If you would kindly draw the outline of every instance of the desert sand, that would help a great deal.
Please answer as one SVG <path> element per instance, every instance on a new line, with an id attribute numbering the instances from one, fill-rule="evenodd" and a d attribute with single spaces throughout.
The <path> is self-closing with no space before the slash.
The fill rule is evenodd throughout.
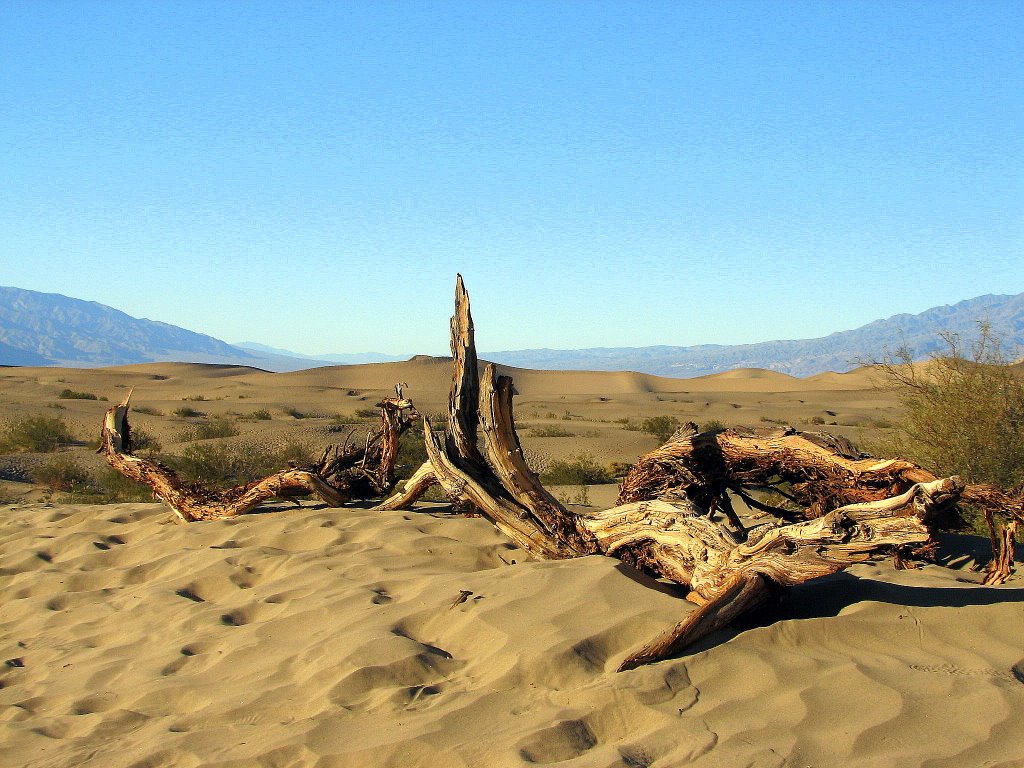
<path id="1" fill-rule="evenodd" d="M 83 505 L 41 500 L 24 483 L 5 483 L 0 519 L 0 764 L 15 766 L 516 766 L 539 763 L 572 766 L 1024 766 L 1024 582 L 1019 574 L 1000 588 L 981 587 L 976 567 L 986 542 L 971 536 L 945 536 L 941 564 L 897 572 L 890 562 L 869 563 L 789 591 L 783 604 L 705 640 L 685 656 L 620 674 L 613 671 L 621 657 L 693 609 L 676 590 L 603 556 L 555 562 L 532 562 L 481 518 L 458 516 L 439 503 L 404 512 L 280 505 L 228 521 L 176 524 L 163 504 Z M 658 442 L 650 434 L 624 430 L 617 419 L 665 415 L 735 424 L 781 419 L 804 427 L 816 417 L 838 424 L 821 427 L 854 437 L 877 433 L 896 412 L 892 395 L 875 390 L 865 370 L 801 380 L 756 370 L 688 380 L 623 374 L 516 371 L 517 411 L 527 449 L 555 457 L 586 450 L 604 462 L 633 460 Z M 184 401 L 210 414 L 271 410 L 270 421 L 240 422 L 241 439 L 335 441 L 328 416 L 370 406 L 395 381 L 405 381 L 421 412 L 442 411 L 451 369 L 445 360 L 271 374 L 242 368 L 164 364 L 93 370 L 0 369 L 0 415 L 58 414 L 86 438 L 96 431 L 107 402 L 57 399 L 62 388 L 89 391 L 113 401 L 135 385 L 134 403 L 163 412 L 136 418 L 171 450 L 183 422 L 170 413 Z M 530 425 L 564 427 L 572 437 L 532 437 Z M 590 497 L 604 505 L 615 486 L 603 486 Z M 310 413 L 310 419 L 286 416 L 287 407 Z"/>

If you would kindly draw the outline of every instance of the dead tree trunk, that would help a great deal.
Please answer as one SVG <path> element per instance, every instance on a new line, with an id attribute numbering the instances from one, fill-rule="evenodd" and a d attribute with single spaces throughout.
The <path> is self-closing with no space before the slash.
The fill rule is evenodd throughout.
<path id="1" fill-rule="evenodd" d="M 355 498 L 372 498 L 389 492 L 395 484 L 395 462 L 400 438 L 417 416 L 411 402 L 403 397 L 399 387 L 396 398 L 388 398 L 377 404 L 381 409 L 381 427 L 367 435 L 364 445 L 329 446 L 315 467 L 288 468 L 256 481 L 225 490 L 216 490 L 183 481 L 173 469 L 158 461 L 137 456 L 132 453 L 131 432 L 128 416 L 131 390 L 121 404 L 107 411 L 102 426 L 100 452 L 113 468 L 130 479 L 149 485 L 156 496 L 169 506 L 181 522 L 186 522 L 233 517 L 249 511 L 269 499 L 313 494 L 330 506 L 339 506 Z"/>
<path id="2" fill-rule="evenodd" d="M 914 463 L 898 459 L 881 460 L 857 454 L 847 442 L 826 433 L 802 433 L 789 427 L 697 433 L 696 429 L 680 429 L 668 442 L 641 458 L 626 475 L 621 486 L 618 504 L 681 495 L 705 507 L 732 491 L 751 507 L 793 521 L 816 518 L 844 505 L 881 500 L 906 491 L 915 484 L 932 482 L 939 478 Z M 982 508 L 990 531 L 994 555 L 986 576 L 986 584 L 1002 584 L 1013 570 L 1013 536 L 997 532 L 996 516 L 1024 522 L 1024 491 L 1007 492 L 990 485 L 964 485 L 960 501 Z M 750 494 L 752 490 L 772 490 L 796 505 L 796 509 L 765 504 Z M 954 505 L 946 509 L 941 524 L 948 526 L 963 523 Z"/>
<path id="3" fill-rule="evenodd" d="M 450 498 L 471 503 L 519 546 L 540 558 L 566 558 L 598 553 L 616 557 L 652 574 L 689 587 L 688 599 L 701 606 L 674 627 L 625 659 L 619 669 L 626 669 L 674 654 L 769 598 L 773 591 L 829 574 L 904 546 L 929 542 L 931 518 L 954 505 L 963 488 L 958 478 L 917 477 L 915 468 L 904 462 L 848 459 L 805 439 L 795 444 L 788 434 L 722 441 L 690 432 L 687 438 L 705 460 L 697 464 L 670 452 L 652 461 L 641 460 L 618 506 L 590 516 L 568 510 L 545 490 L 524 460 L 513 417 L 511 378 L 498 376 L 493 365 L 488 365 L 479 384 L 476 376 L 477 362 L 469 300 L 460 275 L 456 289 L 456 309 L 451 326 L 454 367 L 447 436 L 442 440 L 423 420 L 428 461 L 401 492 L 381 505 L 395 510 L 411 504 L 431 482 L 438 482 Z M 799 497 L 809 506 L 799 522 L 773 523 L 735 532 L 711 519 L 709 513 L 728 504 L 727 491 L 757 476 L 761 461 L 771 462 L 775 475 L 789 471 L 803 482 Z M 672 500 L 629 500 L 628 493 L 640 495 L 680 488 L 677 477 L 685 478 L 687 490 Z M 839 469 L 863 481 L 838 483 Z M 483 426 L 483 451 L 477 443 L 477 428 Z M 666 467 L 673 469 L 672 482 L 665 482 Z"/>

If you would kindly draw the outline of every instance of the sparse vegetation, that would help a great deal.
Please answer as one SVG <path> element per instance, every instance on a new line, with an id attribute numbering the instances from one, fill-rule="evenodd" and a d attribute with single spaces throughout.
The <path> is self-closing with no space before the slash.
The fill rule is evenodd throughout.
<path id="1" fill-rule="evenodd" d="M 641 425 L 641 430 L 657 437 L 662 442 L 666 442 L 680 426 L 680 422 L 676 417 L 670 416 L 656 416 L 645 419 Z"/>
<path id="2" fill-rule="evenodd" d="M 718 433 L 726 431 L 727 427 L 724 423 L 719 420 L 711 419 L 703 425 L 702 431 L 714 433 Z"/>
<path id="3" fill-rule="evenodd" d="M 66 423 L 61 418 L 42 416 L 29 416 L 7 424 L 0 436 L 0 451 L 7 452 L 27 451 L 32 452 L 52 452 L 65 445 L 76 441 Z"/>
<path id="4" fill-rule="evenodd" d="M 379 416 L 380 414 L 379 410 L 374 408 L 360 408 L 355 411 L 355 416 L 363 419 L 368 418 L 373 418 Z"/>
<path id="5" fill-rule="evenodd" d="M 131 430 L 131 439 L 133 452 L 144 450 L 152 452 L 157 452 L 161 450 L 162 446 L 159 440 L 153 435 L 139 426 L 133 426 Z"/>
<path id="6" fill-rule="evenodd" d="M 908 349 L 901 349 L 876 367 L 900 397 L 905 415 L 891 438 L 897 453 L 913 460 L 941 475 L 959 474 L 970 482 L 995 484 L 1009 489 L 1024 482 L 1024 382 L 1011 368 L 999 342 L 987 324 L 981 322 L 979 337 L 967 352 L 957 334 L 947 333 L 942 336 L 946 349 L 924 365 L 914 365 Z"/>
<path id="7" fill-rule="evenodd" d="M 540 478 L 541 482 L 547 485 L 577 485 L 613 483 L 614 479 L 607 469 L 598 463 L 592 455 L 587 453 L 574 454 L 563 460 L 554 460 L 547 467 Z"/>
<path id="8" fill-rule="evenodd" d="M 201 394 L 195 394 L 197 395 L 192 395 L 182 398 L 183 400 L 190 401 L 206 401 L 207 398 Z"/>
<path id="9" fill-rule="evenodd" d="M 146 406 L 132 406 L 132 411 L 137 414 L 141 414 L 157 416 L 163 416 L 163 412 L 155 408 L 150 407 Z"/>
<path id="10" fill-rule="evenodd" d="M 193 418 L 206 416 L 205 414 L 189 406 L 184 406 L 174 410 L 173 413 L 177 416 L 183 418 Z"/>
<path id="11" fill-rule="evenodd" d="M 77 391 L 66 388 L 59 393 L 58 398 L 63 399 L 94 400 L 99 400 L 98 396 L 89 392 Z"/>
<path id="12" fill-rule="evenodd" d="M 231 437 L 239 435 L 240 431 L 234 419 L 227 416 L 214 416 L 208 420 L 198 422 L 181 432 L 179 438 L 179 442 L 187 442 Z"/>
<path id="13" fill-rule="evenodd" d="M 291 462 L 298 466 L 311 464 L 314 460 L 310 446 L 299 442 L 290 442 L 275 448 L 249 442 L 232 442 L 211 441 L 198 443 L 185 447 L 180 455 L 162 456 L 161 460 L 176 470 L 185 480 L 213 486 L 232 486 L 247 483 L 271 474 L 289 466 Z"/>
<path id="14" fill-rule="evenodd" d="M 285 414 L 293 418 L 298 419 L 305 419 L 310 417 L 310 414 L 304 412 L 300 410 L 293 406 L 287 406 L 282 409 Z"/>
<path id="15" fill-rule="evenodd" d="M 555 425 L 550 426 L 532 427 L 530 434 L 534 437 L 552 438 L 559 437 L 574 437 L 575 433 Z"/>
<path id="16" fill-rule="evenodd" d="M 272 419 L 272 415 L 268 409 L 257 409 L 250 413 L 246 418 L 256 421 L 264 421 Z"/>
<path id="17" fill-rule="evenodd" d="M 336 413 L 331 418 L 331 423 L 333 424 L 342 426 L 347 425 L 353 425 L 362 424 L 361 420 L 354 415 Z"/>
<path id="18" fill-rule="evenodd" d="M 73 456 L 65 453 L 58 455 L 32 470 L 31 475 L 33 480 L 47 489 L 51 492 L 67 492 L 86 491 L 92 484 L 92 477 L 78 462 Z"/>

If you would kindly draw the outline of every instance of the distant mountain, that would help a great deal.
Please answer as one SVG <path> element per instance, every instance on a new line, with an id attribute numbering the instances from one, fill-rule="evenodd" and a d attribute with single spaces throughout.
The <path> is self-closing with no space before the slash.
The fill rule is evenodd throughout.
<path id="1" fill-rule="evenodd" d="M 281 348 L 277 348 L 251 341 L 234 342 L 233 346 L 259 354 L 271 354 L 313 361 L 320 365 L 343 364 L 345 365 L 403 361 L 408 359 L 413 355 L 390 355 L 375 352 L 340 354 L 327 354 L 311 356 Z"/>
<path id="2" fill-rule="evenodd" d="M 331 364 L 325 361 L 298 360 L 290 357 L 243 350 L 212 337 L 160 322 L 137 318 L 105 305 L 64 296 L 0 286 L 0 365 L 91 367 L 158 361 L 178 361 L 243 365 L 272 370 L 295 370 Z"/>
<path id="3" fill-rule="evenodd" d="M 629 371 L 676 377 L 694 377 L 740 368 L 762 368 L 801 377 L 827 371 L 844 372 L 906 344 L 918 360 L 943 348 L 939 333 L 952 330 L 967 340 L 976 337 L 978 320 L 987 320 L 1012 357 L 1024 349 L 1024 293 L 1012 296 L 987 295 L 948 306 L 936 307 L 916 315 L 903 314 L 817 339 L 777 341 L 743 345 L 666 346 L 569 350 L 539 349 L 484 353 L 485 358 L 510 366 L 535 369 Z M 243 365 L 277 371 L 290 371 L 330 365 L 397 361 L 407 357 L 373 353 L 324 355 L 314 358 L 252 342 L 232 345 L 215 338 L 160 322 L 136 318 L 104 305 L 54 294 L 0 287 L 0 365 L 93 367 L 156 361 L 198 362 Z"/>
<path id="4" fill-rule="evenodd" d="M 939 334 L 944 331 L 958 332 L 965 341 L 977 337 L 979 320 L 987 320 L 1010 356 L 1018 356 L 1024 345 L 1024 294 L 1012 295 L 987 295 L 950 305 L 936 307 L 916 315 L 901 314 L 854 329 L 815 339 L 778 341 L 741 345 L 660 346 L 633 348 L 598 348 L 575 350 L 536 349 L 485 353 L 488 359 L 515 367 L 562 370 L 629 370 L 663 376 L 694 377 L 739 368 L 762 368 L 802 377 L 826 371 L 844 372 L 906 345 L 918 360 L 944 348 Z"/>

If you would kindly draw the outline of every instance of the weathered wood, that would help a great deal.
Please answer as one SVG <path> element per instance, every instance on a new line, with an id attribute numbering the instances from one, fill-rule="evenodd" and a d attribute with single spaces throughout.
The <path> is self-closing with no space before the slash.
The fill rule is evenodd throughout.
<path id="1" fill-rule="evenodd" d="M 405 482 L 404 488 L 373 508 L 378 511 L 405 509 L 417 501 L 433 486 L 438 484 L 431 462 L 428 460 L 419 467 Z"/>
<path id="2" fill-rule="evenodd" d="M 526 462 L 515 426 L 512 402 L 514 388 L 511 377 L 497 376 L 495 366 L 490 363 L 485 370 L 481 387 L 479 408 L 488 463 L 498 483 L 520 507 L 519 517 L 528 519 L 558 546 L 564 556 L 577 556 L 596 553 L 596 547 L 592 537 L 577 524 L 577 520 L 543 486 Z"/>
<path id="3" fill-rule="evenodd" d="M 802 436 L 790 431 L 700 434 L 692 424 L 680 431 L 667 445 L 643 458 L 627 477 L 620 495 L 620 506 L 590 515 L 577 514 L 556 501 L 527 466 L 513 420 L 513 382 L 488 365 L 481 384 L 476 379 L 477 364 L 468 296 L 460 276 L 457 282 L 456 309 L 451 325 L 454 366 L 447 437 L 443 442 L 425 422 L 424 436 L 430 466 L 421 467 L 405 491 L 384 503 L 391 509 L 409 503 L 432 476 L 451 498 L 472 504 L 519 546 L 540 558 L 560 558 L 600 553 L 618 558 L 642 570 L 690 588 L 688 599 L 700 606 L 677 625 L 628 657 L 621 665 L 625 669 L 675 653 L 766 600 L 773 591 L 831 574 L 860 561 L 930 541 L 930 522 L 936 514 L 953 506 L 964 488 L 958 478 L 938 479 L 908 462 L 857 458 L 849 445 L 825 435 Z M 780 480 L 794 484 L 790 497 L 808 507 L 788 524 L 778 522 L 746 529 L 730 506 L 728 490 L 767 485 Z M 732 531 L 711 518 L 718 508 L 732 521 Z M 477 449 L 477 426 L 484 426 L 484 456 Z"/>
<path id="4" fill-rule="evenodd" d="M 640 459 L 627 474 L 621 486 L 618 504 L 656 498 L 670 491 L 699 495 L 722 493 L 733 487 L 786 483 L 798 503 L 805 508 L 804 517 L 817 517 L 846 504 L 882 499 L 902 492 L 915 483 L 933 481 L 936 477 L 915 464 L 897 459 L 854 458 L 843 454 L 830 445 L 831 436 L 818 433 L 801 433 L 787 427 L 782 429 L 732 430 L 679 435 Z"/>
<path id="5" fill-rule="evenodd" d="M 460 466 L 482 470 L 484 462 L 477 445 L 479 385 L 478 360 L 475 345 L 475 333 L 470 308 L 469 298 L 461 275 L 456 276 L 455 310 L 450 323 L 450 345 L 453 357 L 453 379 L 449 399 L 449 419 L 445 442 L 448 456 Z"/>
<path id="6" fill-rule="evenodd" d="M 180 521 L 187 522 L 233 517 L 250 511 L 271 498 L 289 498 L 299 495 L 314 495 L 330 506 L 340 506 L 353 499 L 381 495 L 394 487 L 394 468 L 400 436 L 417 416 L 411 402 L 403 397 L 400 388 L 397 397 L 381 401 L 382 426 L 376 432 L 369 434 L 363 446 L 328 447 L 315 467 L 284 469 L 265 478 L 225 490 L 216 490 L 183 481 L 173 469 L 156 460 L 133 455 L 129 417 L 131 389 L 122 403 L 106 412 L 102 426 L 100 452 L 111 466 L 126 477 L 150 486 L 156 496 L 169 506 Z"/>

